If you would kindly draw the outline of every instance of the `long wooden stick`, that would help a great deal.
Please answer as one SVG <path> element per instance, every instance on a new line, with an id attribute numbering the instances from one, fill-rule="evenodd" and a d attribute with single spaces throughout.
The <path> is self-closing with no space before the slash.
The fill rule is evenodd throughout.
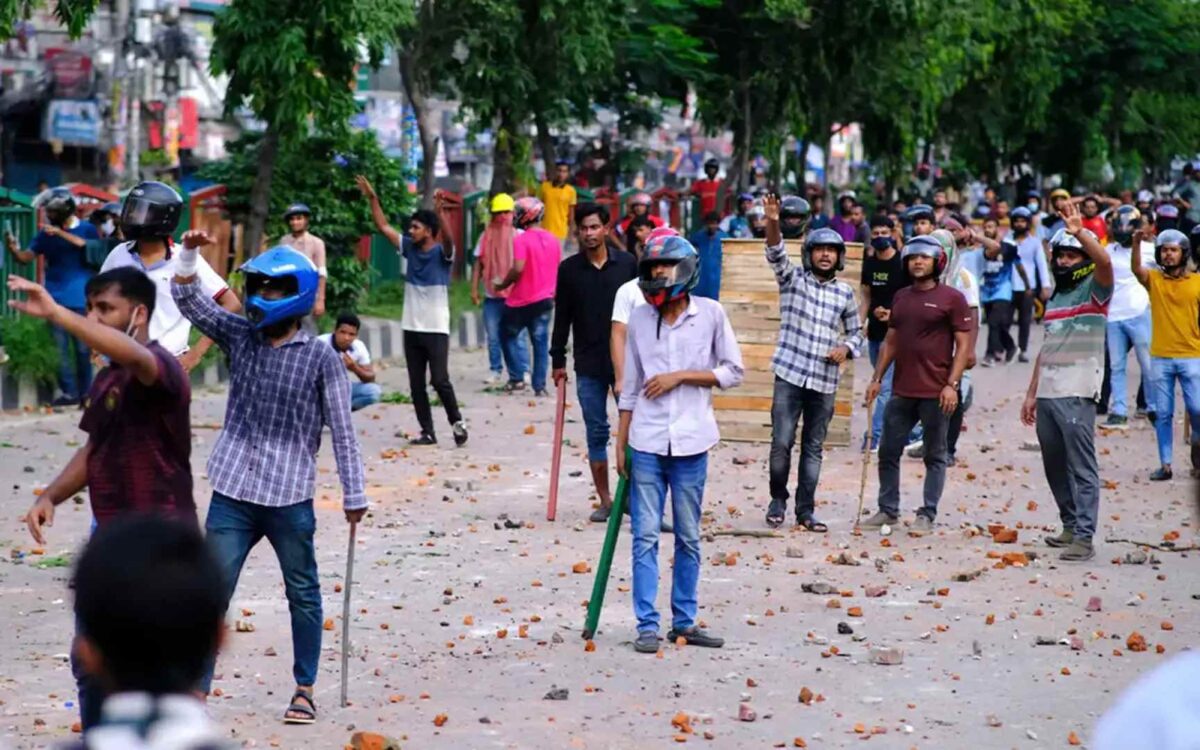
<path id="1" fill-rule="evenodd" d="M 860 522 L 864 501 L 871 456 L 872 428 L 874 404 L 874 398 L 867 404 L 866 429 L 863 456 L 863 463 L 857 509 L 853 524 L 853 532 L 857 534 L 860 529 Z"/>
<path id="2" fill-rule="evenodd" d="M 565 380 L 556 382 L 556 407 L 554 433 L 552 451 L 552 461 L 547 512 L 547 521 L 555 521 L 559 482 L 565 414 L 566 394 Z"/>
<path id="3" fill-rule="evenodd" d="M 350 648 L 351 591 L 353 578 L 353 567 L 357 522 L 351 522 L 350 527 L 347 557 L 347 564 L 344 589 L 341 667 L 341 686 L 340 705 L 345 708 L 348 704 L 348 663 Z"/>

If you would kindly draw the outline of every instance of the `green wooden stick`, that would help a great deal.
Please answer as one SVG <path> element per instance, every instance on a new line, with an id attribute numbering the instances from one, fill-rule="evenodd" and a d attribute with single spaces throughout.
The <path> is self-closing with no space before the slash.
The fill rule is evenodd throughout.
<path id="1" fill-rule="evenodd" d="M 604 542 L 587 611 L 585 625 L 582 633 L 584 640 L 591 640 L 595 635 L 603 605 L 613 557 L 623 519 L 625 505 L 628 501 L 629 489 L 626 477 L 620 477 L 618 483 L 608 523 Z M 627 471 L 631 470 L 632 462 L 631 452 L 627 447 L 625 457 L 625 464 Z"/>

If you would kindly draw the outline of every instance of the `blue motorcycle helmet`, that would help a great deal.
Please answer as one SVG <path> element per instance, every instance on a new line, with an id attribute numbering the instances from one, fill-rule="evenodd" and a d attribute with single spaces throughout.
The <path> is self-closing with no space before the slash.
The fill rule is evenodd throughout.
<path id="1" fill-rule="evenodd" d="M 315 303 L 320 275 L 311 260 L 299 252 L 287 246 L 276 246 L 259 255 L 241 266 L 240 271 L 244 274 L 246 294 L 245 309 L 246 316 L 256 330 L 262 330 L 275 324 L 305 316 L 311 312 Z"/>
<path id="2" fill-rule="evenodd" d="M 677 235 L 665 235 L 651 239 L 644 250 L 638 266 L 639 273 L 638 285 L 648 303 L 656 308 L 661 308 L 669 302 L 680 298 L 691 292 L 699 281 L 699 255 L 695 247 L 686 239 Z M 666 277 L 655 277 L 652 273 L 652 267 L 662 263 L 673 263 L 673 273 Z"/>

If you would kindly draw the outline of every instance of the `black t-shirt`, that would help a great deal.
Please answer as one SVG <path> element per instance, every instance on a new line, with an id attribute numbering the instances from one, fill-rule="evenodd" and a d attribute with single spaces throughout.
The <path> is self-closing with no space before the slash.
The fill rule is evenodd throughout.
<path id="1" fill-rule="evenodd" d="M 890 310 L 895 293 L 910 284 L 901 259 L 901 253 L 897 250 L 891 258 L 885 261 L 874 255 L 864 258 L 862 272 L 862 284 L 870 289 L 867 313 L 867 338 L 871 341 L 882 341 L 886 336 L 888 324 L 874 317 L 873 312 L 876 307 L 883 307 Z"/>

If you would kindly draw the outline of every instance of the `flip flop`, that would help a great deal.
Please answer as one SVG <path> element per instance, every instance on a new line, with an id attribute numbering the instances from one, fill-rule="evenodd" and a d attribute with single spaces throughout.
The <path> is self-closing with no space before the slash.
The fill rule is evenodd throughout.
<path id="1" fill-rule="evenodd" d="M 293 695 L 289 706 L 285 712 L 284 723 L 294 725 L 305 725 L 314 724 L 316 719 L 315 703 L 312 696 L 306 691 L 297 689 Z M 298 701 L 302 698 L 307 701 L 307 705 Z M 289 716 L 289 714 L 302 714 L 302 716 Z"/>
<path id="2" fill-rule="evenodd" d="M 828 527 L 825 523 L 818 521 L 812 517 L 805 517 L 807 518 L 798 519 L 796 523 L 807 531 L 817 533 L 825 533 L 828 531 Z"/>
<path id="3" fill-rule="evenodd" d="M 766 524 L 770 527 L 775 528 L 782 525 L 785 519 L 786 503 L 783 501 L 773 499 L 770 503 L 766 516 Z"/>

